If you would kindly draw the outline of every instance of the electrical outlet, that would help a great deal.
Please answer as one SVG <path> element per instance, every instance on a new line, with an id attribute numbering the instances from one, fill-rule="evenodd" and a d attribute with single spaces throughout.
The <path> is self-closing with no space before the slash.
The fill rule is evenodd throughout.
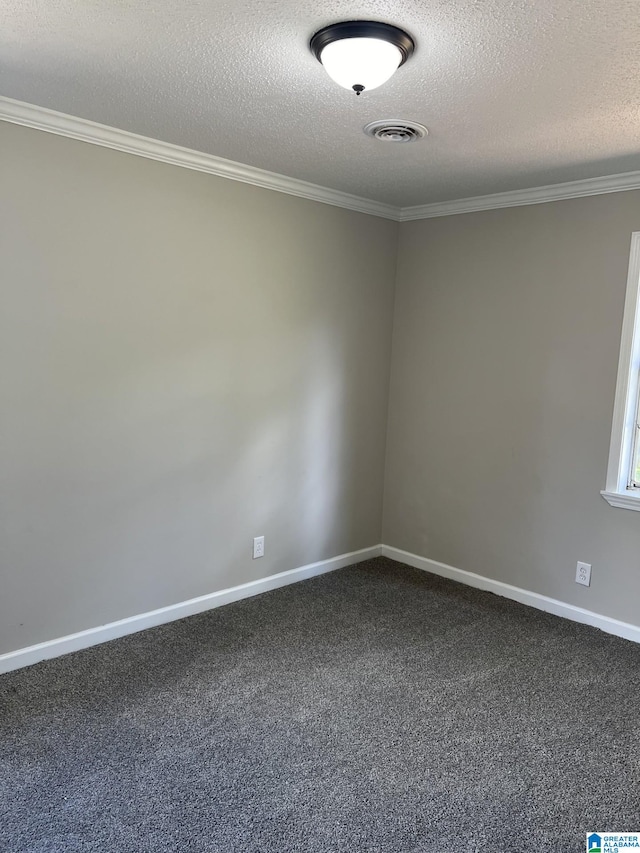
<path id="1" fill-rule="evenodd" d="M 253 559 L 260 558 L 264 556 L 264 536 L 260 536 L 253 539 Z"/>
<path id="2" fill-rule="evenodd" d="M 585 586 L 590 586 L 591 573 L 592 565 L 584 562 L 578 562 L 577 564 L 575 582 Z"/>

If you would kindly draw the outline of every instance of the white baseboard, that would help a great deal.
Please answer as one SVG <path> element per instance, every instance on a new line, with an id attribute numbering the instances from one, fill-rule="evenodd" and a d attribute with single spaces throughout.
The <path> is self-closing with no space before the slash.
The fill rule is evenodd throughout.
<path id="1" fill-rule="evenodd" d="M 321 575 L 381 555 L 413 567 L 481 589 L 555 615 L 598 628 L 608 633 L 640 643 L 640 626 L 627 623 L 554 599 L 386 545 L 378 545 L 348 553 L 179 603 L 0 655 L 0 675 L 44 660 L 53 658 L 225 605 L 309 578 Z"/>
<path id="2" fill-rule="evenodd" d="M 205 595 L 148 612 L 0 655 L 0 674 L 31 665 L 43 660 L 53 658 L 212 609 L 325 573 L 381 555 L 382 545 L 377 545 L 290 570 L 237 586 Z"/>
<path id="3" fill-rule="evenodd" d="M 494 593 L 498 595 L 555 615 L 577 622 L 598 628 L 610 634 L 640 643 L 640 626 L 624 622 L 554 599 L 467 571 L 404 551 L 394 547 L 383 545 L 381 555 L 405 564 L 464 584 L 476 588 Z"/>

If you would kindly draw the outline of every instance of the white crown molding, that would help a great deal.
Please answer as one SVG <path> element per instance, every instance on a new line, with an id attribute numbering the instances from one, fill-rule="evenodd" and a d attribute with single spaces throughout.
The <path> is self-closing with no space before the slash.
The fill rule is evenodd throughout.
<path id="1" fill-rule="evenodd" d="M 63 136 L 131 154 L 319 202 L 399 222 L 476 212 L 500 208 L 520 206 L 609 193 L 640 189 L 640 171 L 626 173 L 488 195 L 401 208 L 370 199 L 360 197 L 173 144 L 150 138 L 6 97 L 0 96 L 0 120 Z"/>
<path id="2" fill-rule="evenodd" d="M 400 222 L 483 211 L 494 209 L 537 204 L 582 197 L 640 189 L 640 171 L 606 176 L 481 196 L 453 200 L 402 208 L 400 214 Z"/>
<path id="3" fill-rule="evenodd" d="M 119 638 L 254 596 L 370 559 L 381 555 L 382 545 L 377 545 L 331 558 L 209 594 L 68 635 L 0 655 L 0 674 L 5 673 L 43 661 Z"/>
<path id="4" fill-rule="evenodd" d="M 397 221 L 400 216 L 400 208 L 264 170 L 205 153 L 147 137 L 9 98 L 0 96 L 0 120 L 28 127 L 158 161 L 245 183 L 322 203 Z"/>
<path id="5" fill-rule="evenodd" d="M 640 644 L 640 626 L 628 623 L 558 600 L 452 566 L 390 546 L 382 545 L 382 556 L 430 573 L 453 580 L 471 587 L 491 592 L 497 595 L 563 618 L 597 628 L 608 633 Z"/>

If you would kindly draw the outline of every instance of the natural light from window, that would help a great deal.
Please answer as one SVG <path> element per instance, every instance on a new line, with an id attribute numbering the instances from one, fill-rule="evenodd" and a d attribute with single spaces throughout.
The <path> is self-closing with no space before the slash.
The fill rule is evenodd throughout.
<path id="1" fill-rule="evenodd" d="M 633 232 L 632 238 L 620 353 L 606 489 L 600 494 L 613 506 L 640 511 L 640 232 Z"/>

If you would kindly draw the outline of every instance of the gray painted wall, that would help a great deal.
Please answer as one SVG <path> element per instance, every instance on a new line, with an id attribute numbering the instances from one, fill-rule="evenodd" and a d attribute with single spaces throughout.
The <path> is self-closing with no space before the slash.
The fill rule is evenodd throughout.
<path id="1" fill-rule="evenodd" d="M 640 228 L 640 193 L 634 192 L 402 224 L 394 223 L 0 123 L 1 397 L 0 653 L 8 651 L 381 542 L 637 624 L 640 595 L 640 514 L 609 507 L 598 494 L 605 481 L 630 235 Z M 577 587 L 572 579 L 577 559 L 594 563 L 592 588 Z M 251 537 L 265 534 L 267 556 L 251 560 Z"/>
<path id="2" fill-rule="evenodd" d="M 640 230 L 640 192 L 625 193 L 408 223 L 400 227 L 383 530 L 384 543 L 638 625 L 640 596 L 640 513 L 610 507 L 598 494 L 605 484 L 631 231 Z M 578 587 L 573 581 L 577 559 L 593 563 L 592 588 Z"/>
<path id="3" fill-rule="evenodd" d="M 385 440 L 397 231 L 395 223 L 0 123 L 1 411 L 2 420 L 0 654 L 380 542 Z M 266 535 L 266 557 L 251 560 L 252 536 Z"/>

